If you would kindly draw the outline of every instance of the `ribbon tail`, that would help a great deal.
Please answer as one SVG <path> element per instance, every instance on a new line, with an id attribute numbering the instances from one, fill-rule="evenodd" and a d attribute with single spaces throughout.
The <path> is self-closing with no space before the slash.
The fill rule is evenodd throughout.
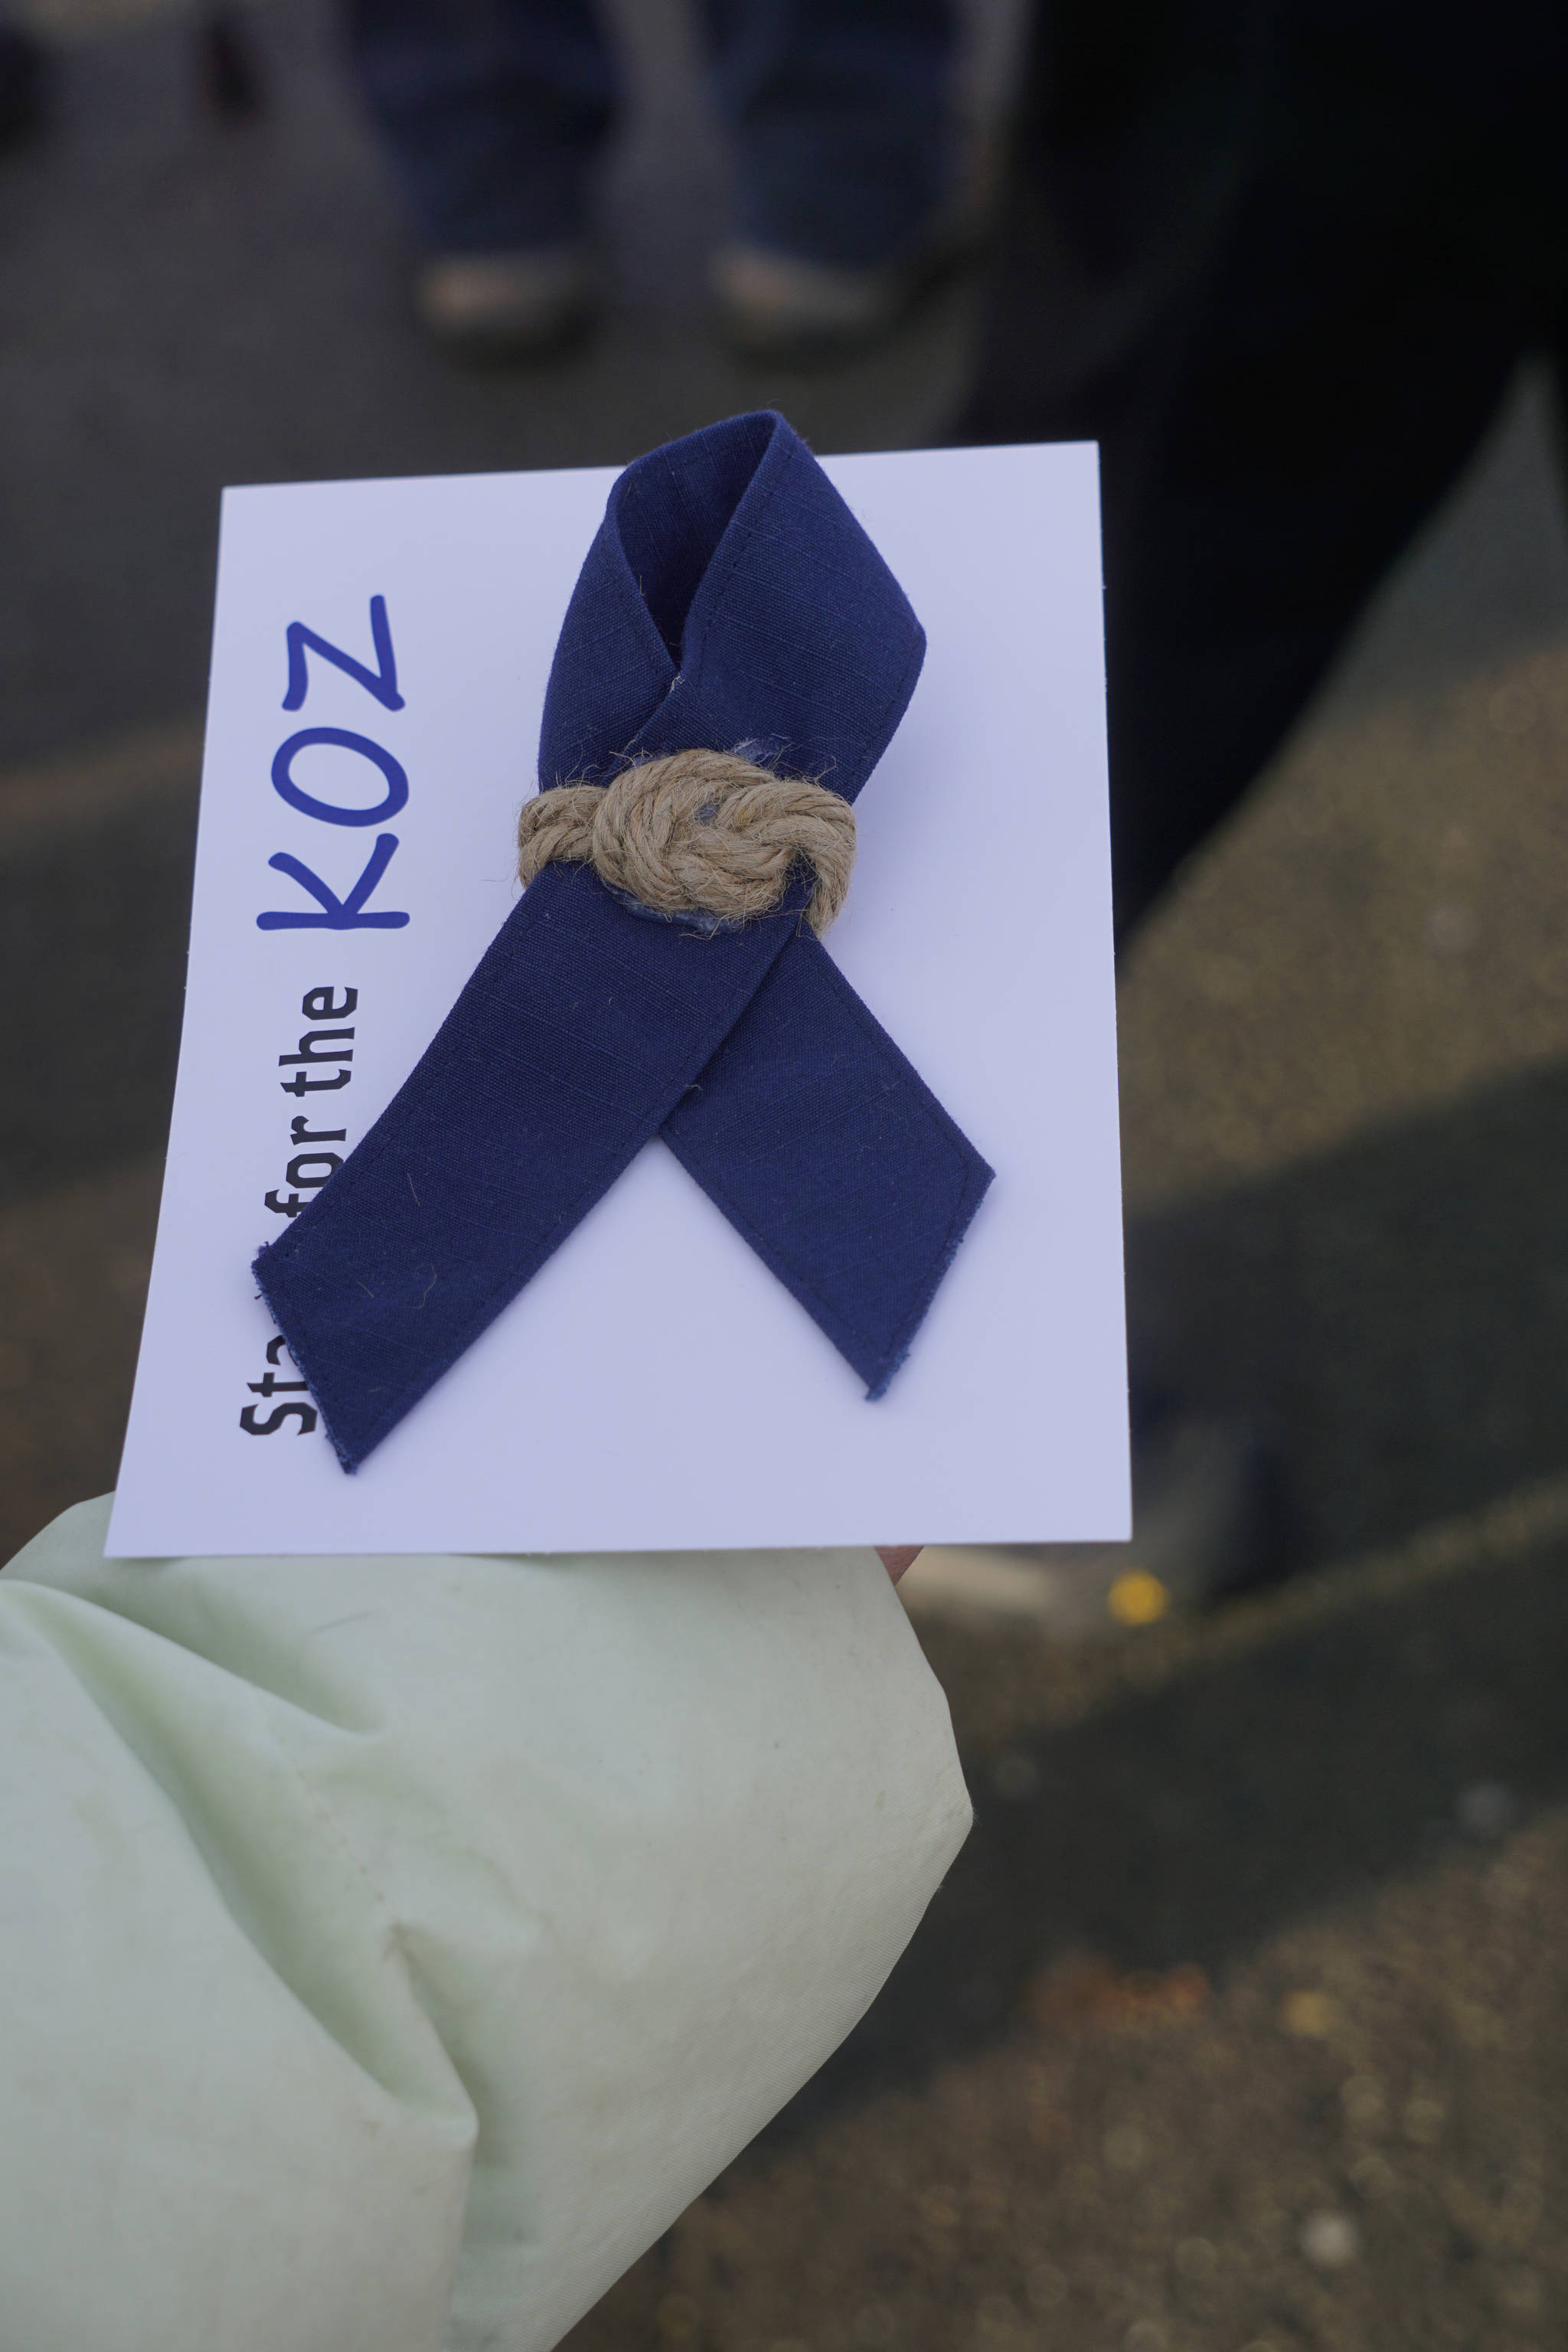
<path id="1" fill-rule="evenodd" d="M 585 868 L 555 865 L 539 877 L 507 920 L 415 1071 L 368 1134 L 280 1237 L 258 1253 L 252 1270 L 346 1470 L 356 1468 L 516 1296 L 652 1137 L 705 1066 L 793 931 L 787 918 L 710 940 L 626 914 Z"/>
<path id="2" fill-rule="evenodd" d="M 993 1178 L 993 1172 L 814 938 L 796 932 L 727 1038 L 663 1125 L 662 1135 L 681 1163 L 879 1398 L 898 1371 Z"/>

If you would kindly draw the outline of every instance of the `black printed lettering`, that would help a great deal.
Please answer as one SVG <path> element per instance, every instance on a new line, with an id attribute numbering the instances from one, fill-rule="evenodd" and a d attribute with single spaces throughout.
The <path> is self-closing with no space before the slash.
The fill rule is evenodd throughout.
<path id="1" fill-rule="evenodd" d="M 301 1013 L 308 1021 L 318 1022 L 346 1019 L 356 1012 L 358 1002 L 358 990 L 347 986 L 343 992 L 343 1000 L 341 1003 L 334 1001 L 334 992 L 331 986 L 312 988 L 301 1000 Z"/>
<path id="2" fill-rule="evenodd" d="M 308 1152 L 298 1155 L 289 1161 L 285 1178 L 289 1184 L 309 1190 L 320 1189 L 342 1164 L 342 1156 L 329 1152 Z M 321 1174 L 310 1174 L 302 1171 L 317 1168 L 323 1170 Z"/>
<path id="3" fill-rule="evenodd" d="M 254 1405 L 244 1406 L 239 1416 L 239 1426 L 248 1433 L 257 1436 L 269 1436 L 277 1433 L 291 1416 L 299 1420 L 298 1435 L 311 1433 L 316 1428 L 318 1416 L 314 1407 L 296 1402 L 274 1405 L 268 1417 L 264 1423 L 257 1420 L 258 1408 Z"/>
<path id="4" fill-rule="evenodd" d="M 279 1056 L 279 1066 L 289 1067 L 299 1064 L 313 1064 L 322 1062 L 352 1062 L 353 1055 L 352 1044 L 345 1047 L 327 1041 L 354 1038 L 355 1033 L 353 1027 L 312 1029 L 299 1038 L 299 1049 L 296 1053 Z"/>

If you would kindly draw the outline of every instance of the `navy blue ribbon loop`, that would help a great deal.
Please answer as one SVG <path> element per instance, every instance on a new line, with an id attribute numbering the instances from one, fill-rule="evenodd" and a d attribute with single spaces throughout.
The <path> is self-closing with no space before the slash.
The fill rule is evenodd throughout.
<path id="1" fill-rule="evenodd" d="M 805 885 L 760 920 L 718 930 L 627 906 L 585 866 L 553 864 L 530 884 L 405 1087 L 360 1144 L 254 1265 L 258 1281 L 346 1469 L 355 1468 L 520 1291 L 648 1140 L 658 1136 L 879 1397 L 897 1370 L 993 1175 L 800 919 Z M 901 720 L 923 659 L 924 635 L 896 582 L 807 449 L 780 416 L 761 413 L 705 429 L 638 459 L 617 480 L 567 610 L 545 698 L 540 760 L 541 784 L 606 781 L 627 762 L 687 749 L 726 751 L 824 782 L 853 801 Z"/>

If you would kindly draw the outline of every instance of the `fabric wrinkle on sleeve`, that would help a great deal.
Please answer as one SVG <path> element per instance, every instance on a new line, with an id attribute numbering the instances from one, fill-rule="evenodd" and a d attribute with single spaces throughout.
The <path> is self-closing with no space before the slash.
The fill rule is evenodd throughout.
<path id="1" fill-rule="evenodd" d="M 969 1811 L 943 1700 L 873 1552 L 104 1561 L 107 1500 L 66 1513 L 0 1576 L 0 1775 L 7 1790 L 7 1874 L 0 1923 L 7 2024 L 0 2041 L 0 2310 L 30 2352 L 545 2352 L 820 2063 L 872 2000 L 968 1830 Z"/>

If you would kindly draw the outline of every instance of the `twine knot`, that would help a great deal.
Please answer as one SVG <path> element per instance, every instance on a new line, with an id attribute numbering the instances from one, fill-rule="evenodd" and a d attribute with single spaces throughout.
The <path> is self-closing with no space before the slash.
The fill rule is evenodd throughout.
<path id="1" fill-rule="evenodd" d="M 809 779 L 778 775 L 735 753 L 689 749 L 628 767 L 605 786 L 570 782 L 542 792 L 524 804 L 519 823 L 519 877 L 524 886 L 554 859 L 589 863 L 605 884 L 664 915 L 705 914 L 727 922 L 742 922 L 767 913 L 782 900 L 797 868 L 809 867 L 815 881 L 805 915 L 817 934 L 826 929 L 844 904 L 855 856 L 856 821 L 845 798 Z"/>

